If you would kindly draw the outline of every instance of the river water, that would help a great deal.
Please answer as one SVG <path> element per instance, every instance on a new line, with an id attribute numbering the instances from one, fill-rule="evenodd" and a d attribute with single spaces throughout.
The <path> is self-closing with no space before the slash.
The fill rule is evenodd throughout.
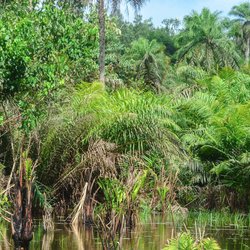
<path id="1" fill-rule="evenodd" d="M 184 226 L 183 222 L 181 223 L 175 222 L 175 227 L 173 227 L 173 223 L 167 216 L 155 215 L 142 219 L 140 224 L 131 232 L 123 234 L 122 245 L 121 249 L 128 250 L 160 250 L 165 246 L 167 241 L 176 233 L 188 230 L 195 236 L 205 233 L 205 237 L 212 237 L 217 240 L 222 249 L 237 250 L 241 250 L 250 249 L 250 227 L 235 227 L 235 225 L 229 225 L 222 227 L 214 227 L 202 225 L 198 225 L 195 221 L 189 222 Z M 30 249 L 33 250 L 90 250 L 102 250 L 101 240 L 97 231 L 93 228 L 82 227 L 79 229 L 73 228 L 68 224 L 61 221 L 56 222 L 54 231 L 49 233 L 44 234 L 41 221 L 35 221 L 34 235 Z M 13 249 L 13 243 L 10 236 L 10 226 L 0 222 L 0 250 L 6 250 Z"/>

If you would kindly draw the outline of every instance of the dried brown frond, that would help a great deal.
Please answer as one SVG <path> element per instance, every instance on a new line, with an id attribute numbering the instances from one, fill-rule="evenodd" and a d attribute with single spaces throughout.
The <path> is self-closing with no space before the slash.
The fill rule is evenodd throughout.
<path id="1" fill-rule="evenodd" d="M 63 173 L 60 177 L 58 181 L 54 186 L 54 192 L 60 191 L 60 188 L 69 184 L 75 184 L 75 180 L 79 183 L 79 179 L 82 180 L 88 181 L 90 173 L 91 171 L 94 178 L 103 177 L 115 177 L 117 173 L 117 168 L 123 157 L 118 153 L 116 152 L 117 146 L 113 143 L 106 142 L 102 140 L 97 141 L 91 141 L 86 152 L 82 154 L 81 158 L 81 162 L 75 166 L 70 165 L 65 167 L 65 169 Z"/>
<path id="2" fill-rule="evenodd" d="M 94 141 L 90 143 L 88 150 L 84 156 L 85 160 L 84 159 L 85 166 L 89 167 L 94 171 L 100 172 L 99 173 L 99 177 L 115 177 L 117 173 L 117 167 L 121 161 L 122 158 L 120 154 L 116 152 L 117 147 L 116 144 L 103 141 L 104 140 L 97 140 L 99 141 Z"/>

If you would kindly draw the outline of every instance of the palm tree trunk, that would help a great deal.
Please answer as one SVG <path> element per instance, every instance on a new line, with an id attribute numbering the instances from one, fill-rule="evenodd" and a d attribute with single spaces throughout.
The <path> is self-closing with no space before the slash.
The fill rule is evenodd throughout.
<path id="1" fill-rule="evenodd" d="M 32 239 L 33 235 L 32 206 L 33 191 L 32 190 L 32 180 L 27 178 L 26 179 L 27 171 L 26 173 L 25 159 L 20 155 L 20 165 L 19 176 L 15 178 L 15 198 L 13 206 L 14 206 L 14 211 L 11 222 L 12 233 L 12 237 L 14 241 L 15 249 L 18 250 L 22 249 L 24 250 L 28 250 L 30 242 Z"/>
<path id="2" fill-rule="evenodd" d="M 247 40 L 246 48 L 245 55 L 245 63 L 248 64 L 249 64 L 250 50 L 250 37 L 248 37 Z"/>
<path id="3" fill-rule="evenodd" d="M 29 0 L 29 8 L 31 12 L 33 9 L 33 0 Z"/>
<path id="4" fill-rule="evenodd" d="M 98 9 L 99 27 L 99 80 L 103 83 L 105 83 L 105 17 L 104 4 L 104 0 L 98 0 Z"/>

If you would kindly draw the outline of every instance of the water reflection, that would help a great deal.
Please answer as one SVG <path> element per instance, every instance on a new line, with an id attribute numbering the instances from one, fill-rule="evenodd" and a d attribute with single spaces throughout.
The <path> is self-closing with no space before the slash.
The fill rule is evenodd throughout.
<path id="1" fill-rule="evenodd" d="M 54 231 L 50 231 L 45 233 L 44 234 L 42 238 L 42 250 L 48 250 L 52 249 L 52 244 L 54 240 Z"/>
<path id="2" fill-rule="evenodd" d="M 76 248 L 74 249 L 82 250 L 95 249 L 94 245 L 95 239 L 94 241 L 95 236 L 94 233 L 94 229 L 91 227 L 86 227 L 82 226 L 82 227 L 73 225 L 75 226 L 72 226 L 72 231 L 75 244 Z"/>
<path id="3" fill-rule="evenodd" d="M 9 237 L 6 225 L 0 223 L 0 250 L 7 250 L 11 249 L 11 243 L 9 241 Z"/>
<path id="4" fill-rule="evenodd" d="M 30 250 L 36 250 L 40 249 L 45 250 L 64 250 L 68 249 L 75 250 L 102 250 L 101 240 L 98 236 L 97 231 L 90 227 L 83 227 L 71 226 L 60 222 L 56 223 L 54 231 L 45 233 L 43 231 L 41 223 L 36 222 L 34 237 L 31 243 Z M 124 250 L 135 250 L 139 249 L 148 250 L 161 250 L 165 245 L 167 240 L 173 236 L 174 232 L 171 221 L 165 217 L 159 216 L 154 216 L 140 223 L 133 232 L 125 232 L 121 243 Z M 206 237 L 213 237 L 218 241 L 222 249 L 237 250 L 241 250 L 250 249 L 250 233 L 248 228 L 243 228 L 236 230 L 230 227 L 217 229 L 206 227 Z M 6 250 L 13 249 L 9 225 L 0 222 L 0 250 Z M 187 227 L 195 234 L 194 225 L 188 225 Z M 177 228 L 177 232 L 183 230 L 180 225 Z"/>

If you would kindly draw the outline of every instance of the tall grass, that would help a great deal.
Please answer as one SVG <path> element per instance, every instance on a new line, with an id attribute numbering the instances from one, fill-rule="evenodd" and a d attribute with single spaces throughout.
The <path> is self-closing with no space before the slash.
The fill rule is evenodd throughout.
<path id="1" fill-rule="evenodd" d="M 224 212 L 226 211 L 223 212 L 195 212 L 190 214 L 189 218 L 187 223 L 191 223 L 191 224 L 195 222 L 198 226 L 204 226 L 204 225 L 215 228 L 228 227 L 236 228 L 237 229 L 244 228 L 249 226 L 249 216 L 244 214 L 236 213 Z"/>

